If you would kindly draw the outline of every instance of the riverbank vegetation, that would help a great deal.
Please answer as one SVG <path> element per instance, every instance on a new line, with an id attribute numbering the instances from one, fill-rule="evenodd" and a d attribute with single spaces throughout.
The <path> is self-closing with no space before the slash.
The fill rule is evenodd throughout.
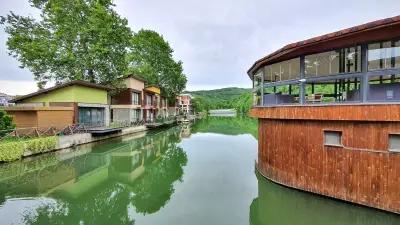
<path id="1" fill-rule="evenodd" d="M 24 138 L 11 138 L 5 139 L 0 142 L 0 162 L 9 162 L 21 159 L 24 153 L 37 154 L 45 152 L 52 150 L 56 148 L 57 142 L 57 136 L 52 136 L 50 137 Z"/>
<path id="2" fill-rule="evenodd" d="M 11 130 L 15 128 L 15 125 L 12 120 L 12 117 L 8 115 L 5 111 L 0 109 L 0 138 L 7 134 L 9 130 Z"/>

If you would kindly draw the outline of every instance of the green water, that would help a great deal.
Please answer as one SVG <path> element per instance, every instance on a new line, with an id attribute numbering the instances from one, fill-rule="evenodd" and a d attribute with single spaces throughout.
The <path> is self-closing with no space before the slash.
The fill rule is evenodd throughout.
<path id="1" fill-rule="evenodd" d="M 372 224 L 377 225 L 400 224 L 400 216 L 368 208 L 353 205 L 286 188 L 272 183 L 254 173 L 254 163 L 257 157 L 257 122 L 247 118 L 209 118 L 186 127 L 178 127 L 133 135 L 32 158 L 19 162 L 0 165 L 0 224 L 36 224 L 95 225 L 134 224 L 151 225 L 155 224 L 178 225 L 239 225 L 244 224 L 293 225 L 323 225 Z"/>

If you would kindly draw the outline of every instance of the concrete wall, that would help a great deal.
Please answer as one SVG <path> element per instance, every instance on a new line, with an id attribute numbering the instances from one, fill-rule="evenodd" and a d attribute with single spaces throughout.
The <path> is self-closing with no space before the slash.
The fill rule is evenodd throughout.
<path id="1" fill-rule="evenodd" d="M 114 134 L 101 137 L 92 137 L 92 135 L 88 133 L 81 134 L 77 134 L 66 136 L 60 136 L 58 142 L 57 146 L 55 150 L 63 149 L 68 148 L 75 146 L 103 140 L 116 137 L 132 134 L 140 132 L 143 132 L 147 130 L 146 126 L 140 126 L 136 127 L 131 127 L 122 129 L 121 133 Z"/>
<path id="2" fill-rule="evenodd" d="M 129 109 L 112 109 L 113 111 L 113 121 L 116 122 L 120 122 L 131 121 L 131 114 L 130 110 L 132 109 L 127 108 Z"/>
<path id="3" fill-rule="evenodd" d="M 125 80 L 125 84 L 127 88 L 129 88 L 134 89 L 138 91 L 142 91 L 143 90 L 145 86 L 144 82 L 140 81 L 130 77 Z"/>

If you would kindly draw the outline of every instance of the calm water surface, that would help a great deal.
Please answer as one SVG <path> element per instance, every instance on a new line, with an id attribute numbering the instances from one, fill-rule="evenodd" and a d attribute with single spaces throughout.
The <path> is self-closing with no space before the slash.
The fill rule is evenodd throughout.
<path id="1" fill-rule="evenodd" d="M 400 216 L 372 209 L 357 206 L 290 189 L 274 184 L 259 176 L 254 171 L 254 163 L 257 157 L 257 122 L 247 118 L 209 118 L 192 125 L 133 135 L 32 158 L 19 162 L 0 165 L 0 224 L 24 224 L 107 225 L 128 224 L 151 225 L 161 224 L 186 225 L 240 225 L 245 224 L 262 225 L 339 225 L 400 224 Z"/>

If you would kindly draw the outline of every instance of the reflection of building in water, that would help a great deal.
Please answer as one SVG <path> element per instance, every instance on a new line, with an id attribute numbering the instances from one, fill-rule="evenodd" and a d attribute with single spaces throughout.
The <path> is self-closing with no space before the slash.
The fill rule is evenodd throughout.
<path id="1" fill-rule="evenodd" d="M 182 125 L 181 134 L 181 138 L 189 138 L 191 135 L 191 124 L 184 124 Z"/>
<path id="2" fill-rule="evenodd" d="M 146 166 L 151 164 L 159 158 L 168 148 L 168 143 L 180 141 L 176 138 L 180 133 L 180 129 L 176 128 L 172 128 L 158 134 L 148 135 L 147 136 L 137 135 L 135 139 L 131 139 L 127 137 L 110 140 L 106 142 L 96 144 L 91 144 L 80 146 L 75 149 L 66 150 L 52 154 L 44 155 L 26 160 L 2 165 L 0 168 L 0 193 L 5 195 L 0 199 L 6 196 L 24 196 L 34 194 L 44 194 L 57 193 L 58 195 L 73 198 L 78 198 L 102 184 L 111 180 L 126 181 L 131 183 L 143 174 Z"/>
<path id="3" fill-rule="evenodd" d="M 400 224 L 400 216 L 366 207 L 357 207 L 352 204 L 327 198 L 309 193 L 288 188 L 277 184 L 267 180 L 258 174 L 258 197 L 254 199 L 250 207 L 250 224 L 253 225 L 340 225 L 389 225 Z"/>

